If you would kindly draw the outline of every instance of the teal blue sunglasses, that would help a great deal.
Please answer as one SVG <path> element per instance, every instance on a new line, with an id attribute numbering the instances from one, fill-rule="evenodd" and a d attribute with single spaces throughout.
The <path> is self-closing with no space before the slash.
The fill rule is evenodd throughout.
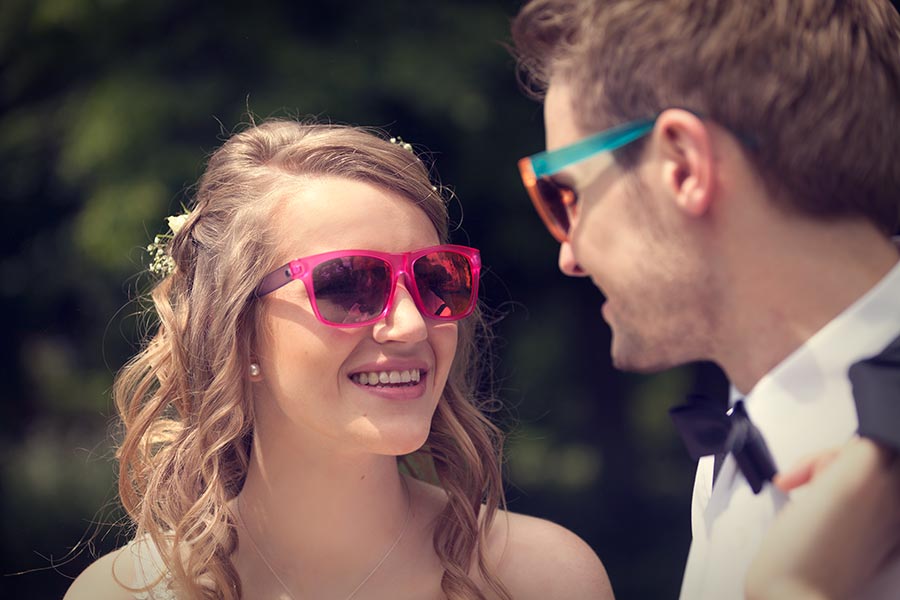
<path id="1" fill-rule="evenodd" d="M 603 152 L 614 151 L 648 134 L 653 128 L 656 117 L 626 123 L 601 132 L 555 150 L 541 152 L 519 160 L 518 165 L 523 183 L 538 213 L 554 238 L 561 243 L 568 241 L 570 226 L 568 209 L 577 202 L 576 191 L 552 179 L 553 175 L 570 166 Z"/>

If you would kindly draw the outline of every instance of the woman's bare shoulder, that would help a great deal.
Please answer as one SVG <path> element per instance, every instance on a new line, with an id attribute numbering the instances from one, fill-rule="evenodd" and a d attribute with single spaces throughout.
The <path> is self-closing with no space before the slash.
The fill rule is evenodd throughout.
<path id="1" fill-rule="evenodd" d="M 126 546 L 103 556 L 91 564 L 75 579 L 65 595 L 63 600 L 134 600 L 135 596 L 125 585 L 130 585 L 134 580 L 135 570 L 132 558 Z"/>
<path id="2" fill-rule="evenodd" d="M 578 536 L 566 528 L 546 520 L 510 512 L 498 511 L 488 538 L 488 558 L 496 567 L 496 572 L 512 596 L 518 600 L 553 598 L 557 600 L 583 600 L 587 599 L 612 600 L 614 596 L 610 582 L 603 564 L 591 547 Z"/>
<path id="3" fill-rule="evenodd" d="M 613 600 L 614 596 L 605 568 L 593 549 L 577 535 L 562 526 L 546 520 L 506 511 L 497 511 L 487 537 L 486 550 L 488 566 L 504 585 L 513 599 L 520 600 L 595 600 Z M 413 480 L 410 488 L 421 503 L 423 516 L 428 520 L 435 520 L 446 505 L 447 497 L 444 489 Z M 480 576 L 474 568 L 473 577 L 486 589 Z"/>

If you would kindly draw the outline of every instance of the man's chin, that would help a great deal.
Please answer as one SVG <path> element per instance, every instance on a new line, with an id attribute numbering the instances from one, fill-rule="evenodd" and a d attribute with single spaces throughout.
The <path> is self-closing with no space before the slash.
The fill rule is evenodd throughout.
<path id="1" fill-rule="evenodd" d="M 614 357 L 612 361 L 614 367 L 618 370 L 626 372 L 638 373 L 642 373 L 646 374 L 651 373 L 655 373 L 666 369 L 669 367 L 653 364 L 646 364 L 638 361 L 617 359 Z"/>
<path id="2" fill-rule="evenodd" d="M 613 366 L 618 370 L 637 373 L 653 373 L 669 369 L 679 364 L 668 360 L 652 349 L 644 345 L 632 343 L 618 343 L 614 333 L 611 349 L 611 357 Z"/>

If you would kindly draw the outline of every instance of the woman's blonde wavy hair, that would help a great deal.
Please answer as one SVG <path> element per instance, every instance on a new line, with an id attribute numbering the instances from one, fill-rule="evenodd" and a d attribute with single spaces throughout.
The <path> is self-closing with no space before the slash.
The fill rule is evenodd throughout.
<path id="1" fill-rule="evenodd" d="M 119 372 L 113 393 L 125 429 L 117 455 L 120 462 L 119 494 L 139 537 L 148 535 L 158 548 L 179 597 L 235 600 L 242 596 L 241 581 L 230 559 L 239 541 L 228 503 L 241 491 L 248 467 L 253 429 L 252 394 L 245 367 L 261 330 L 262 309 L 253 292 L 262 276 L 277 267 L 276 243 L 270 221 L 287 177 L 335 176 L 367 182 L 411 199 L 428 215 L 443 243 L 448 239 L 448 211 L 440 190 L 434 187 L 421 160 L 408 150 L 362 128 L 274 119 L 231 136 L 211 157 L 198 186 L 187 221 L 167 244 L 176 268 L 150 291 L 159 326 L 142 351 Z M 503 599 L 510 596 L 486 563 L 486 536 L 498 509 L 504 505 L 500 467 L 501 433 L 482 412 L 478 397 L 477 343 L 487 331 L 480 312 L 460 322 L 458 349 L 425 446 L 418 454 L 438 478 L 449 499 L 434 532 L 434 548 L 444 567 L 442 590 L 450 599 L 482 599 L 486 597 L 469 574 L 475 565 L 488 588 Z"/>

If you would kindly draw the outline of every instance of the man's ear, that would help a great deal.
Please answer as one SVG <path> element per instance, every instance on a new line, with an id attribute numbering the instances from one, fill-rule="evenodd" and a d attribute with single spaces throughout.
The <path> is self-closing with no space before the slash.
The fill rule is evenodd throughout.
<path id="1" fill-rule="evenodd" d="M 711 130 L 704 121 L 691 112 L 681 109 L 667 109 L 660 114 L 656 121 L 653 134 L 661 154 L 663 185 L 673 196 L 676 207 L 693 217 L 703 216 L 709 209 L 714 195 L 715 179 Z"/>

